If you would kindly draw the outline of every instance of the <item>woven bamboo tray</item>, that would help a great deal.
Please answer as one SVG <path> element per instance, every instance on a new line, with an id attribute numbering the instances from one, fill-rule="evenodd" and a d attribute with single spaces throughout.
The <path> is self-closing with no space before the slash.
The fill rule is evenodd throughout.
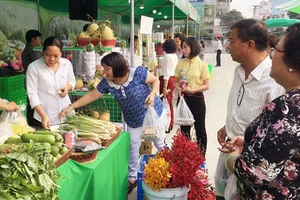
<path id="1" fill-rule="evenodd" d="M 72 151 L 71 147 L 67 152 L 64 153 L 61 157 L 54 161 L 54 166 L 57 168 L 61 165 L 65 163 L 70 157 L 72 152 Z"/>
<path id="2" fill-rule="evenodd" d="M 74 152 L 71 153 L 71 157 L 70 157 L 71 159 L 83 164 L 89 163 L 94 161 L 95 160 L 96 160 L 98 153 L 98 151 L 91 153 Z"/>
<path id="3" fill-rule="evenodd" d="M 120 136 L 120 133 L 122 129 L 123 128 L 117 127 L 116 126 L 117 132 L 111 139 L 107 140 L 102 140 L 102 144 L 101 142 L 102 146 L 103 146 L 107 147 L 111 144 Z"/>

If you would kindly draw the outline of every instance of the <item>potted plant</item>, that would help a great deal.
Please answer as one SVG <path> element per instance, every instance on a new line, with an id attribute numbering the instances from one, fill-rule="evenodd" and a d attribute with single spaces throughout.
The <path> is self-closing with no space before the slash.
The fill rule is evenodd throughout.
<path id="1" fill-rule="evenodd" d="M 169 197 L 175 199 L 214 200 L 215 196 L 209 185 L 207 171 L 199 167 L 203 164 L 205 160 L 197 143 L 187 139 L 179 130 L 173 138 L 173 143 L 171 148 L 167 147 L 150 159 L 144 170 L 143 187 L 145 193 L 149 200 Z"/>

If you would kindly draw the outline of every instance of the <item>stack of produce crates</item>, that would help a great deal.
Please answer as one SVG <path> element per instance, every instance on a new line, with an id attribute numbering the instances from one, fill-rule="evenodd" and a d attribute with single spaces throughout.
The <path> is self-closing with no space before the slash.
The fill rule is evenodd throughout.
<path id="1" fill-rule="evenodd" d="M 13 101 L 19 105 L 25 104 L 26 106 L 27 104 L 27 97 L 25 87 L 25 77 L 24 73 L 19 75 L 7 77 L 0 77 L 0 97 L 9 101 Z M 26 117 L 26 112 L 25 115 Z"/>

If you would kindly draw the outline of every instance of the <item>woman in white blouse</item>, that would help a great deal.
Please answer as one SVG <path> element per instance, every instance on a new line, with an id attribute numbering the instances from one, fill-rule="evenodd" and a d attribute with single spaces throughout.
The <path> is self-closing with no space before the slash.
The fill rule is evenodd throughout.
<path id="1" fill-rule="evenodd" d="M 73 67 L 70 61 L 64 58 L 61 58 L 62 53 L 63 43 L 57 37 L 51 36 L 43 42 L 43 50 L 44 56 L 30 64 L 26 74 L 26 80 L 27 94 L 30 101 L 30 105 L 34 110 L 35 126 L 42 127 L 46 129 L 50 129 L 50 125 L 55 125 L 60 124 L 61 121 L 58 117 L 60 111 L 71 103 L 68 92 L 73 90 L 75 83 L 75 77 L 73 71 Z"/>
<path id="2" fill-rule="evenodd" d="M 178 61 L 178 58 L 176 52 L 177 52 L 177 48 L 175 43 L 174 40 L 170 39 L 166 40 L 163 44 L 164 55 L 163 60 L 160 71 L 159 70 L 160 75 L 159 80 L 160 78 L 160 93 L 163 93 L 164 97 L 166 97 L 170 106 L 171 114 L 171 120 L 169 128 L 166 132 L 168 133 L 172 130 L 174 121 L 174 110 L 172 105 L 174 86 L 174 77 L 175 69 L 177 65 Z"/>

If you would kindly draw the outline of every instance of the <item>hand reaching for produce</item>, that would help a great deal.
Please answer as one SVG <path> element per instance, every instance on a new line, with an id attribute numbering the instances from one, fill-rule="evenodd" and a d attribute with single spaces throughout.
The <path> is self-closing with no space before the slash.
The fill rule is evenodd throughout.
<path id="1" fill-rule="evenodd" d="M 46 129 L 49 130 L 50 128 L 50 120 L 48 116 L 46 115 L 42 117 L 41 118 L 42 122 L 42 126 Z"/>
<path id="2" fill-rule="evenodd" d="M 74 109 L 72 105 L 73 104 L 70 105 L 66 108 L 62 110 L 61 111 L 59 114 L 59 119 L 61 119 L 67 115 Z"/>

